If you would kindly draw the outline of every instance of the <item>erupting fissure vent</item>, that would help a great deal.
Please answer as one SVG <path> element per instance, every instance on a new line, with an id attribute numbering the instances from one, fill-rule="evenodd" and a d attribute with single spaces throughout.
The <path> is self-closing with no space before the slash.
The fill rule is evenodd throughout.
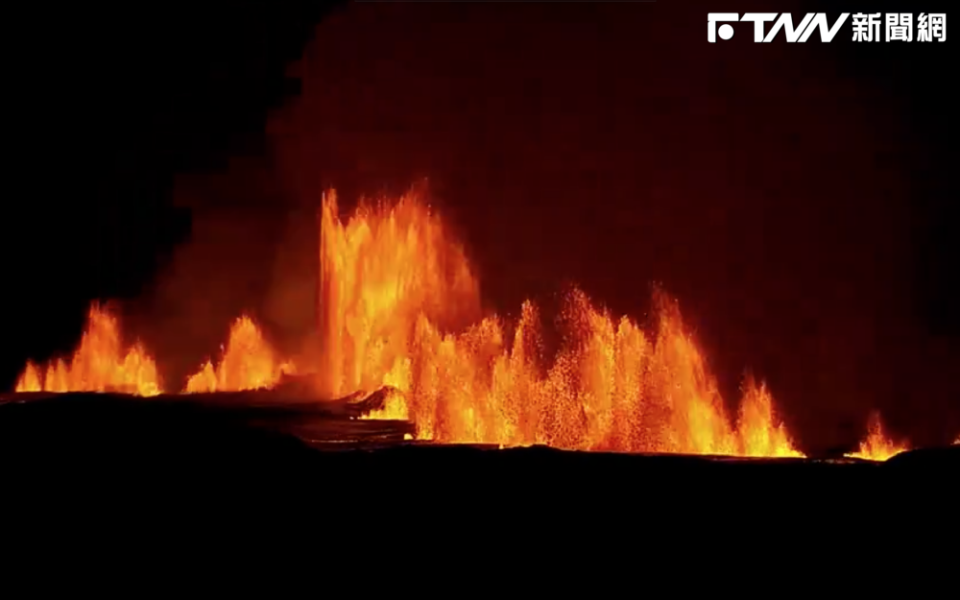
<path id="1" fill-rule="evenodd" d="M 187 393 L 248 390 L 270 388 L 276 385 L 284 374 L 293 373 L 292 363 L 281 362 L 273 348 L 267 343 L 260 330 L 250 317 L 245 315 L 237 319 L 231 328 L 227 345 L 216 368 L 210 360 L 204 364 L 200 371 L 189 377 L 185 389 Z"/>
<path id="2" fill-rule="evenodd" d="M 420 440 L 511 445 L 545 444 L 570 449 L 690 453 L 773 457 L 802 456 L 775 415 L 773 398 L 763 382 L 746 379 L 736 413 L 731 417 L 700 349 L 684 326 L 677 302 L 661 291 L 654 294 L 655 326 L 648 332 L 628 317 L 614 318 L 577 289 L 569 294 L 559 322 L 563 340 L 556 354 L 545 356 L 540 310 L 529 300 L 520 307 L 519 319 L 509 321 L 496 315 L 480 318 L 480 288 L 462 248 L 418 194 L 413 191 L 392 204 L 362 205 L 348 220 L 341 220 L 334 193 L 325 195 L 320 212 L 320 271 L 318 313 L 322 352 L 315 364 L 296 364 L 280 356 L 248 315 L 235 320 L 218 363 L 208 362 L 181 388 L 186 393 L 274 388 L 286 373 L 311 374 L 318 398 L 334 398 L 386 388 L 381 405 L 364 418 L 411 420 Z M 146 396 L 162 392 L 156 365 L 139 344 L 123 352 L 116 318 L 94 306 L 80 345 L 69 363 L 58 359 L 43 369 L 29 362 L 17 385 L 16 391 L 125 391 Z M 866 439 L 855 456 L 881 460 L 907 448 L 887 440 L 875 415 Z"/>
<path id="3" fill-rule="evenodd" d="M 146 397 L 161 394 L 161 386 L 155 362 L 138 343 L 125 351 L 122 346 L 119 326 L 116 318 L 98 305 L 93 305 L 89 311 L 86 328 L 79 345 L 69 362 L 58 358 L 43 368 L 29 362 L 14 388 L 18 392 L 46 391 L 53 392 L 86 391 L 105 392 L 109 391 L 135 393 Z"/>
<path id="4" fill-rule="evenodd" d="M 910 448 L 904 443 L 896 443 L 889 438 L 884 431 L 879 413 L 872 413 L 868 423 L 867 436 L 861 443 L 858 451 L 849 455 L 850 457 L 874 460 L 885 460 Z"/>

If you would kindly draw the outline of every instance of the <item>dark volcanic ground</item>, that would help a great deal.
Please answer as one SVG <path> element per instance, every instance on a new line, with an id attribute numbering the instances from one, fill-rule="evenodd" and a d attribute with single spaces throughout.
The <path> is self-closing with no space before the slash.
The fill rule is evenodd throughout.
<path id="1" fill-rule="evenodd" d="M 161 475 L 175 478 L 208 468 L 224 475 L 258 476 L 258 471 L 310 476 L 309 469 L 321 469 L 326 475 L 368 472 L 372 478 L 388 474 L 441 479 L 457 485 L 473 485 L 487 478 L 509 480 L 516 476 L 514 493 L 565 479 L 589 478 L 596 486 L 591 493 L 600 494 L 604 488 L 677 476 L 700 478 L 722 477 L 731 481 L 776 481 L 793 485 L 816 482 L 837 486 L 835 490 L 860 493 L 893 477 L 909 474 L 956 474 L 960 459 L 960 448 L 918 450 L 902 454 L 884 463 L 846 459 L 754 459 L 669 455 L 633 455 L 563 451 L 542 447 L 501 449 L 494 446 L 456 446 L 408 441 L 414 430 L 410 422 L 359 420 L 361 414 L 379 405 L 377 393 L 365 399 L 350 398 L 321 403 L 277 397 L 272 391 L 164 396 L 144 399 L 120 394 L 69 393 L 0 394 L 0 446 L 7 468 L 34 470 L 88 469 L 100 473 L 116 469 L 133 477 Z"/>
<path id="2" fill-rule="evenodd" d="M 216 536 L 216 547 L 245 548 L 294 548 L 296 544 L 325 542 L 365 552 L 386 543 L 436 543 L 449 538 L 459 547 L 481 544 L 550 543 L 554 551 L 567 552 L 590 539 L 603 544 L 644 540 L 658 551 L 721 547 L 767 555 L 786 543 L 796 552 L 802 543 L 818 543 L 817 551 L 897 535 L 949 537 L 949 527 L 956 524 L 955 484 L 960 465 L 960 446 L 907 452 L 884 463 L 850 460 L 753 460 L 716 457 L 629 455 L 561 451 L 542 447 L 507 449 L 404 442 L 409 423 L 356 420 L 364 403 L 344 400 L 321 407 L 294 402 L 270 404 L 270 393 L 220 394 L 136 399 L 118 394 L 0 395 L 0 524 L 8 534 L 23 527 L 25 539 L 38 539 L 38 530 L 84 527 L 87 536 L 120 533 L 137 548 L 158 538 L 193 539 L 197 533 Z"/>

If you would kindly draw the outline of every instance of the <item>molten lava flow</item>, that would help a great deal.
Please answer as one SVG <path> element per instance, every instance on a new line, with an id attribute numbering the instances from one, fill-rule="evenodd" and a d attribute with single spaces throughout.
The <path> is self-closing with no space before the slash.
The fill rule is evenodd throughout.
<path id="1" fill-rule="evenodd" d="M 566 340 L 555 357 L 544 357 L 538 309 L 530 302 L 523 304 L 519 321 L 511 328 L 499 317 L 488 317 L 457 333 L 449 333 L 450 324 L 471 318 L 479 305 L 479 289 L 460 246 L 448 237 L 439 219 L 422 204 L 416 194 L 408 194 L 394 208 L 362 209 L 342 224 L 333 195 L 325 198 L 321 214 L 321 314 L 325 351 L 320 371 L 327 395 L 339 396 L 388 384 L 402 390 L 369 418 L 408 418 L 416 423 L 419 438 L 447 442 L 478 442 L 510 445 L 543 444 L 566 448 L 594 450 L 649 451 L 766 456 L 800 456 L 773 417 L 771 396 L 765 387 L 748 380 L 736 425 L 731 424 L 715 383 L 697 346 L 685 331 L 676 302 L 657 294 L 658 324 L 652 337 L 627 317 L 617 320 L 595 307 L 581 291 L 571 293 L 561 320 Z"/>
<path id="2" fill-rule="evenodd" d="M 100 392 L 124 392 L 147 396 L 159 395 L 161 390 L 156 364 L 139 343 L 135 344 L 124 353 L 118 323 L 114 316 L 94 304 L 89 311 L 87 324 L 79 346 L 68 364 L 62 358 L 52 362 L 44 369 L 32 363 L 28 363 L 15 388 L 17 392 L 41 391 L 58 392 L 93 391 Z"/>
<path id="3" fill-rule="evenodd" d="M 859 452 L 847 455 L 851 457 L 879 461 L 884 461 L 899 453 L 909 450 L 909 446 L 893 442 L 884 432 L 879 413 L 871 413 L 868 425 L 867 437 L 861 442 Z"/>
<path id="4" fill-rule="evenodd" d="M 462 248 L 414 192 L 392 206 L 362 206 L 349 221 L 341 222 L 333 193 L 324 198 L 321 213 L 319 321 L 323 350 L 317 372 L 320 391 L 327 397 L 343 397 L 389 385 L 381 407 L 366 418 L 413 420 L 418 438 L 438 441 L 511 445 L 545 444 L 570 449 L 768 456 L 801 456 L 774 415 L 772 396 L 762 383 L 746 380 L 735 421 L 731 419 L 705 359 L 684 325 L 676 302 L 659 291 L 654 297 L 654 327 L 649 331 L 627 317 L 615 319 L 580 291 L 570 292 L 557 324 L 562 340 L 557 350 L 547 352 L 544 328 L 536 305 L 525 301 L 517 319 L 510 321 L 493 315 L 481 320 L 479 287 Z M 29 363 L 16 390 L 92 390 L 125 389 L 144 395 L 159 393 L 155 365 L 137 345 L 121 359 L 118 327 L 112 318 L 94 308 L 82 343 L 69 367 L 60 360 L 43 371 Z M 244 316 L 235 321 L 217 367 L 210 360 L 186 382 L 185 393 L 273 388 L 292 367 L 280 359 L 251 318 Z"/>
<path id="5" fill-rule="evenodd" d="M 267 343 L 257 325 L 248 316 L 240 316 L 231 327 L 227 346 L 219 363 L 215 369 L 211 361 L 207 361 L 199 372 L 189 377 L 185 389 L 186 393 L 251 390 L 272 387 L 278 383 L 284 373 L 292 372 L 291 365 L 280 361 L 272 347 Z"/>

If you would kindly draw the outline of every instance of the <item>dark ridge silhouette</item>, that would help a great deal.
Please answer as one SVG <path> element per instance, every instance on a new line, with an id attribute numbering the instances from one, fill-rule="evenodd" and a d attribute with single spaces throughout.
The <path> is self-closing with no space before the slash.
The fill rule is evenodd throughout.
<path id="1" fill-rule="evenodd" d="M 837 542 L 854 552 L 869 543 L 933 532 L 956 519 L 952 490 L 960 459 L 960 447 L 909 452 L 882 464 L 868 461 L 756 460 L 687 456 L 646 456 L 562 451 L 543 447 L 506 449 L 378 441 L 344 444 L 308 444 L 290 421 L 289 406 L 285 420 L 248 406 L 231 409 L 190 401 L 132 401 L 109 395 L 70 394 L 57 398 L 0 404 L 0 475 L 5 542 L 23 548 L 16 540 L 54 540 L 70 534 L 137 561 L 175 551 L 179 559 L 194 553 L 289 553 L 316 544 L 351 553 L 386 544 L 409 549 L 432 545 L 484 553 L 514 536 L 562 553 L 626 540 L 662 551 L 683 552 L 716 544 L 744 559 L 773 551 L 779 560 Z M 364 422 L 330 414 L 325 417 L 329 430 L 343 430 Z M 318 411 L 302 411 L 300 421 L 324 422 Z M 397 556 L 403 563 L 418 555 L 402 552 Z"/>
<path id="2" fill-rule="evenodd" d="M 521 477 L 514 483 L 531 491 L 539 482 L 549 486 L 551 478 L 584 477 L 601 486 L 607 472 L 623 469 L 624 477 L 673 477 L 674 471 L 698 477 L 722 476 L 741 483 L 771 479 L 795 485 L 820 481 L 851 492 L 863 485 L 882 484 L 890 474 L 942 472 L 943 478 L 960 463 L 960 446 L 906 452 L 883 463 L 851 459 L 767 459 L 674 455 L 637 455 L 565 451 L 542 447 L 504 449 L 481 445 L 450 445 L 404 441 L 404 435 L 414 431 L 407 422 L 362 420 L 357 417 L 381 406 L 382 394 L 307 403 L 302 400 L 287 400 L 270 391 L 137 398 L 116 394 L 79 393 L 57 394 L 9 394 L 0 396 L 0 446 L 6 460 L 29 465 L 30 470 L 84 465 L 97 471 L 129 469 L 128 476 L 153 476 L 155 470 L 173 478 L 213 467 L 221 473 L 253 476 L 259 473 L 301 471 L 307 480 L 311 465 L 322 466 L 327 474 L 370 471 L 379 475 L 393 472 L 444 473 L 445 480 L 468 486 L 475 477 Z M 449 472 L 444 464 L 457 466 Z"/>

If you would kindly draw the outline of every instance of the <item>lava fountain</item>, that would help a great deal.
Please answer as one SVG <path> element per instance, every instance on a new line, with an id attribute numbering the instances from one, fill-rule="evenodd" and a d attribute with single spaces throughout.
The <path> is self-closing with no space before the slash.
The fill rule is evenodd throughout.
<path id="1" fill-rule="evenodd" d="M 120 329 L 116 317 L 97 305 L 93 305 L 89 311 L 84 332 L 79 345 L 69 362 L 62 359 L 55 359 L 43 368 L 29 361 L 16 385 L 15 392 L 48 391 L 53 392 L 85 391 L 134 393 L 143 396 L 153 396 L 161 394 L 161 384 L 155 362 L 140 344 L 136 343 L 125 352 L 121 340 Z"/>
<path id="2" fill-rule="evenodd" d="M 226 391 L 238 391 L 270 388 L 276 385 L 284 374 L 291 373 L 293 369 L 290 363 L 282 362 L 273 348 L 265 339 L 260 329 L 249 316 L 243 315 L 234 322 L 230 330 L 228 341 L 221 358 L 216 367 L 208 360 L 198 372 L 188 378 L 185 389 L 186 393 Z"/>
<path id="3" fill-rule="evenodd" d="M 714 379 L 692 337 L 685 331 L 677 303 L 662 292 L 656 293 L 657 328 L 650 334 L 627 316 L 616 320 L 577 289 L 569 294 L 559 325 L 565 340 L 555 356 L 544 356 L 540 315 L 535 303 L 527 301 L 514 324 L 496 315 L 481 319 L 458 331 L 445 325 L 476 313 L 480 290 L 461 247 L 414 191 L 393 205 L 363 206 L 347 221 L 340 220 L 335 195 L 325 196 L 321 211 L 321 285 L 319 305 L 324 351 L 319 373 L 326 394 L 338 396 L 388 385 L 399 390 L 373 418 L 409 418 L 416 423 L 419 438 L 445 442 L 515 445 L 542 444 L 571 449 L 767 456 L 799 456 L 782 425 L 775 422 L 772 397 L 764 385 L 747 380 L 736 422 L 731 423 Z"/>
<path id="4" fill-rule="evenodd" d="M 413 193 L 406 195 L 390 207 L 361 205 L 347 223 L 340 223 L 336 195 L 332 192 L 324 196 L 320 216 L 321 241 L 318 319 L 323 347 L 318 373 L 322 394 L 328 397 L 336 397 L 386 384 L 398 384 L 396 372 L 409 357 L 418 319 L 423 318 L 431 325 L 456 326 L 474 321 L 480 312 L 479 287 L 471 271 L 462 247 L 448 236 L 439 218 L 428 210 Z"/>
<path id="5" fill-rule="evenodd" d="M 545 324 L 536 303 L 524 301 L 516 318 L 482 314 L 479 285 L 461 245 L 415 189 L 394 203 L 362 204 L 349 219 L 341 219 L 334 193 L 324 195 L 320 212 L 318 327 L 323 348 L 318 360 L 295 366 L 276 352 L 252 318 L 243 315 L 234 322 L 217 364 L 208 361 L 188 379 L 181 393 L 236 391 L 276 387 L 285 374 L 299 373 L 315 381 L 319 398 L 340 398 L 384 389 L 383 406 L 363 418 L 411 420 L 420 439 L 451 443 L 488 443 L 506 446 L 541 444 L 567 449 L 779 457 L 801 456 L 775 413 L 773 396 L 763 383 L 746 378 L 736 411 L 729 411 L 699 347 L 684 325 L 678 303 L 661 290 L 654 293 L 652 326 L 645 328 L 627 316 L 616 318 L 579 290 L 570 291 L 554 324 L 562 342 L 547 351 Z M 15 391 L 121 391 L 148 397 L 162 393 L 156 364 L 139 343 L 124 351 L 116 318 L 94 305 L 81 341 L 71 360 L 54 360 L 44 368 L 28 362 Z M 875 415 L 857 456 L 881 460 L 907 448 L 889 441 Z"/>
<path id="6" fill-rule="evenodd" d="M 896 443 L 885 433 L 879 413 L 873 412 L 869 418 L 866 437 L 861 443 L 857 452 L 849 454 L 850 457 L 879 461 L 884 461 L 900 453 L 910 449 L 906 443 Z"/>

